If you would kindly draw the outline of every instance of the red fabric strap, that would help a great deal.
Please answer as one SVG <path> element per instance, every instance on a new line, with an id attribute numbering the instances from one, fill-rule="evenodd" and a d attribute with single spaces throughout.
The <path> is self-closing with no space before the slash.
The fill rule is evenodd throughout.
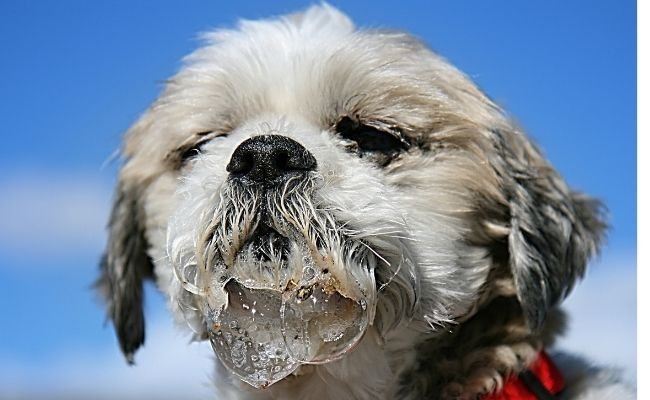
<path id="1" fill-rule="evenodd" d="M 564 387 L 565 383 L 560 371 L 555 365 L 545 351 L 541 351 L 538 357 L 531 365 L 528 369 L 551 395 L 557 395 Z M 538 398 L 522 380 L 519 376 L 513 376 L 506 381 L 502 390 L 496 393 L 489 394 L 481 399 L 483 400 L 538 400 Z"/>

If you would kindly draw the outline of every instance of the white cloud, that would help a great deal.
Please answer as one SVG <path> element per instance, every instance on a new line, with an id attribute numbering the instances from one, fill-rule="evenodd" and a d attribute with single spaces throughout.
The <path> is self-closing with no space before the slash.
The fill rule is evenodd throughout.
<path id="1" fill-rule="evenodd" d="M 565 303 L 565 308 L 569 313 L 570 318 L 567 336 L 558 341 L 557 347 L 572 353 L 579 353 L 599 366 L 615 366 L 623 369 L 623 376 L 628 382 L 636 383 L 637 360 L 636 353 L 636 259 L 634 254 L 630 255 L 608 255 L 590 268 L 585 279 L 575 289 Z"/>
<path id="2" fill-rule="evenodd" d="M 146 346 L 136 354 L 136 365 L 131 367 L 126 364 L 117 347 L 94 349 L 78 349 L 64 357 L 43 362 L 19 363 L 0 360 L 0 399 L 118 399 L 122 400 L 143 399 L 175 400 L 180 399 L 214 399 L 214 392 L 210 385 L 210 377 L 213 370 L 213 353 L 208 343 L 189 343 L 188 337 L 175 328 L 170 318 L 159 316 L 148 327 Z"/>
<path id="3" fill-rule="evenodd" d="M 102 248 L 105 237 L 105 228 L 108 218 L 112 191 L 106 177 L 95 174 L 73 174 L 49 173 L 42 171 L 32 171 L 0 176 L 0 220 L 2 224 L 0 231 L 0 247 L 2 252 L 32 258 L 40 258 L 61 257 L 91 251 L 97 252 Z"/>

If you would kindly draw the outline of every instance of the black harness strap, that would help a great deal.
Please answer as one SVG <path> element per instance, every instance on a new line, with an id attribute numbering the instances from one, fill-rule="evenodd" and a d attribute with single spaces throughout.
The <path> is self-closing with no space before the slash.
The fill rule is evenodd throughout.
<path id="1" fill-rule="evenodd" d="M 546 388 L 540 381 L 535 374 L 533 374 L 530 370 L 526 370 L 519 374 L 519 378 L 526 386 L 537 398 L 539 400 L 556 400 L 559 398 L 551 393 Z"/>

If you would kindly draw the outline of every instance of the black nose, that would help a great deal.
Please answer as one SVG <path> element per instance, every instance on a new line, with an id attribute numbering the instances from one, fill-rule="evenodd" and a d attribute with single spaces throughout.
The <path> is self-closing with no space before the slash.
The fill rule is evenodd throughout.
<path id="1" fill-rule="evenodd" d="M 231 176 L 252 183 L 268 185 L 275 185 L 292 176 L 316 169 L 316 160 L 307 149 L 297 142 L 285 136 L 277 135 L 262 135 L 247 139 L 236 148 L 226 169 Z"/>

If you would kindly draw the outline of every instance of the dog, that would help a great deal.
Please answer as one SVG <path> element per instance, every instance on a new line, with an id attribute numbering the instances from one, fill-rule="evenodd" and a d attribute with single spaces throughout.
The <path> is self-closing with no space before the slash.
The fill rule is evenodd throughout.
<path id="1" fill-rule="evenodd" d="M 98 282 L 127 362 L 144 342 L 143 282 L 150 278 L 168 298 L 170 310 L 179 323 L 192 329 L 195 340 L 209 340 L 218 359 L 215 381 L 221 399 L 483 399 L 552 398 L 627 399 L 635 396 L 613 373 L 589 367 L 576 358 L 547 352 L 566 324 L 560 305 L 601 245 L 607 228 L 601 202 L 571 190 L 522 130 L 463 74 L 408 33 L 356 29 L 348 17 L 325 3 L 302 12 L 271 20 L 243 21 L 237 30 L 218 30 L 205 35 L 206 45 L 187 57 L 183 68 L 167 82 L 163 93 L 127 132 L 106 249 Z"/>

